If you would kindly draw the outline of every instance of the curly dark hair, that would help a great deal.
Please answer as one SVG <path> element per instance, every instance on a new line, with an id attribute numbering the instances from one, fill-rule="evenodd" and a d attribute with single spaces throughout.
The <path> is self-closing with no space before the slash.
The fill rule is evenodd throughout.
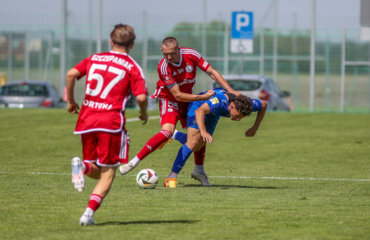
<path id="1" fill-rule="evenodd" d="M 235 98 L 234 102 L 236 110 L 238 111 L 245 116 L 250 116 L 252 112 L 253 109 L 252 100 L 248 97 L 244 95 L 240 95 Z"/>

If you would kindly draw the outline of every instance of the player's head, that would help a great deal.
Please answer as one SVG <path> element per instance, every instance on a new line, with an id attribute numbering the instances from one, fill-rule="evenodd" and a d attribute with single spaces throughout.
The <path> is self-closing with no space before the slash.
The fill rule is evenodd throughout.
<path id="1" fill-rule="evenodd" d="M 180 60 L 180 54 L 178 42 L 175 37 L 167 37 L 162 41 L 162 45 L 161 49 L 166 60 L 170 63 L 178 63 Z"/>
<path id="2" fill-rule="evenodd" d="M 136 36 L 134 30 L 130 25 L 118 24 L 114 26 L 114 28 L 110 35 L 111 39 L 111 43 L 113 48 L 116 47 L 120 48 L 124 47 L 127 51 L 133 47 Z"/>
<path id="3" fill-rule="evenodd" d="M 252 101 L 249 97 L 242 95 L 240 95 L 236 97 L 234 101 L 230 103 L 229 108 L 230 116 L 231 120 L 235 121 L 239 121 L 246 116 L 250 116 L 252 112 L 253 108 Z"/>

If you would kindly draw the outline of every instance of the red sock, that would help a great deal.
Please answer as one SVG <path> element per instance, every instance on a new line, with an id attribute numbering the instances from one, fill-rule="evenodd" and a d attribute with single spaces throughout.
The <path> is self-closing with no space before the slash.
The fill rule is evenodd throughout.
<path id="1" fill-rule="evenodd" d="M 172 137 L 172 133 L 170 131 L 166 130 L 161 130 L 161 131 L 152 137 L 145 145 L 137 155 L 137 157 L 141 160 L 142 160 L 148 155 L 156 150 L 161 144 L 165 142 Z"/>
<path id="2" fill-rule="evenodd" d="M 85 162 L 82 163 L 86 166 L 85 167 L 84 175 L 87 175 L 91 173 L 93 169 L 93 167 L 92 163 L 88 162 L 83 161 Z"/>
<path id="3" fill-rule="evenodd" d="M 87 207 L 92 209 L 95 212 L 100 206 L 103 200 L 103 199 L 100 195 L 94 194 L 93 193 L 90 197 L 90 199 Z"/>
<path id="4" fill-rule="evenodd" d="M 198 152 L 194 152 L 194 156 L 195 164 L 198 165 L 204 165 L 204 161 L 206 148 L 206 145 L 202 147 Z"/>

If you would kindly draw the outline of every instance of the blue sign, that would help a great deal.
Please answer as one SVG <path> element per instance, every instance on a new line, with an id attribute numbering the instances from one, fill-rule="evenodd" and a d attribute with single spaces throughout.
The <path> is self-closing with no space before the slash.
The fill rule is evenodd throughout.
<path id="1" fill-rule="evenodd" d="M 232 17 L 231 34 L 231 38 L 236 39 L 253 39 L 253 12 L 232 12 Z"/>

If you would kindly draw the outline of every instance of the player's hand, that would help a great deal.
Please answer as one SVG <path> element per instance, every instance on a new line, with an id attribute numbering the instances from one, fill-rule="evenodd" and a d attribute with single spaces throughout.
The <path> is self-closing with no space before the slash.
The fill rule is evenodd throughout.
<path id="1" fill-rule="evenodd" d="M 147 113 L 143 114 L 142 114 L 140 110 L 140 114 L 139 119 L 143 121 L 145 121 L 141 124 L 143 125 L 147 123 L 148 118 L 148 114 Z"/>
<path id="2" fill-rule="evenodd" d="M 215 94 L 214 90 L 210 89 L 212 90 L 208 90 L 203 96 L 204 96 L 204 100 L 208 100 L 209 99 L 213 96 L 215 95 Z"/>
<path id="3" fill-rule="evenodd" d="M 239 92 L 233 91 L 231 92 L 229 92 L 235 95 L 236 96 L 243 95 Z"/>
<path id="4" fill-rule="evenodd" d="M 78 113 L 79 107 L 79 105 L 73 101 L 73 102 L 68 101 L 67 106 L 68 112 L 72 114 L 78 114 L 79 112 Z"/>
<path id="5" fill-rule="evenodd" d="M 204 141 L 204 142 L 208 143 L 212 143 L 213 141 L 213 139 L 211 135 L 206 131 L 201 131 L 200 133 Z"/>
<path id="6" fill-rule="evenodd" d="M 255 136 L 256 132 L 257 132 L 258 128 L 255 128 L 253 127 L 249 129 L 245 132 L 245 136 L 247 137 L 251 137 Z"/>

